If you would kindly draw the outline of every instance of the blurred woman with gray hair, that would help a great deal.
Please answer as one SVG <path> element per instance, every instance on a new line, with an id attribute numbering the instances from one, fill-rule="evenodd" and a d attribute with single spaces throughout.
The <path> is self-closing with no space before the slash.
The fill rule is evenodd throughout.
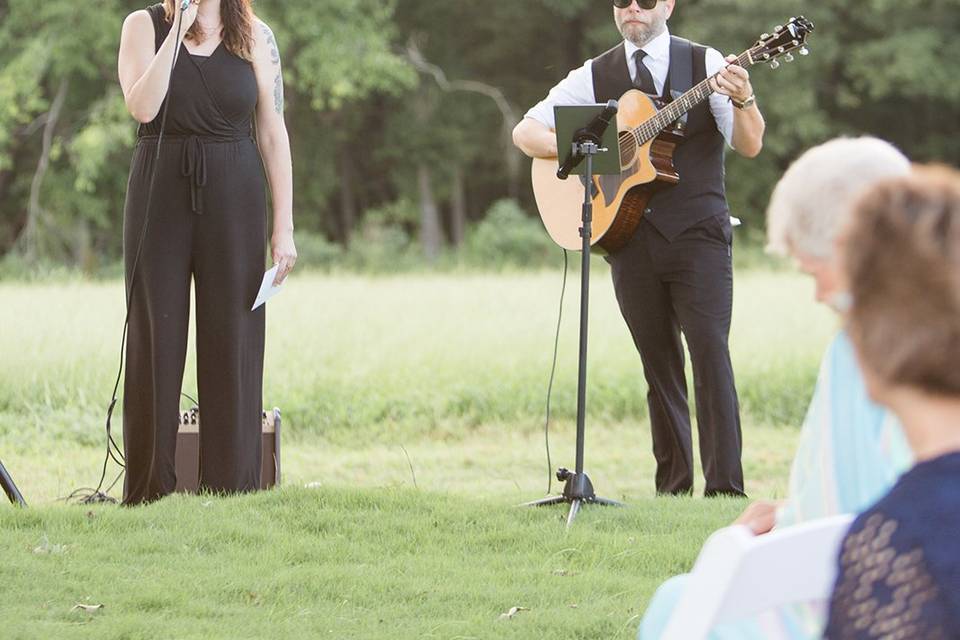
<path id="1" fill-rule="evenodd" d="M 800 444 L 791 472 L 789 495 L 776 517 L 776 525 L 783 526 L 835 514 L 859 512 L 887 490 L 910 462 L 909 450 L 896 420 L 869 400 L 848 336 L 842 331 L 834 338 L 823 359 L 814 396 L 802 428 Z M 839 283 L 841 270 L 836 253 L 836 236 L 850 219 L 854 203 L 864 191 L 885 179 L 909 174 L 910 164 L 906 157 L 889 143 L 876 138 L 839 138 L 809 150 L 794 162 L 776 186 L 768 210 L 768 248 L 773 252 L 793 258 L 802 272 L 812 275 L 816 286 L 815 299 L 840 312 L 850 304 Z"/>
<path id="2" fill-rule="evenodd" d="M 802 426 L 799 446 L 791 469 L 788 497 L 786 501 L 759 501 L 751 504 L 737 520 L 759 536 L 772 530 L 828 516 L 862 511 L 888 490 L 911 462 L 911 454 L 896 418 L 869 399 L 849 338 L 841 330 L 828 347 L 819 370 L 815 391 Z M 835 139 L 806 151 L 789 167 L 774 190 L 768 210 L 768 250 L 793 259 L 801 270 L 815 278 L 815 299 L 839 311 L 850 305 L 841 285 L 841 272 L 835 249 L 837 235 L 849 220 L 855 202 L 864 191 L 885 179 L 909 174 L 910 161 L 892 145 L 874 137 Z M 813 605 L 784 608 L 744 622 L 722 625 L 713 631 L 711 639 L 820 638 L 826 619 L 825 603 Z M 686 576 L 676 576 L 662 585 L 655 595 L 642 622 L 638 637 L 642 640 L 659 638 L 686 584 Z"/>

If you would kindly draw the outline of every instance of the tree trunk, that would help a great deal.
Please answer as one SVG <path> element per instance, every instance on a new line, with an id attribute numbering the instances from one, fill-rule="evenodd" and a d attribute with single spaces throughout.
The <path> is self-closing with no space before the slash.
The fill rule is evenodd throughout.
<path id="1" fill-rule="evenodd" d="M 512 130 L 512 126 L 505 120 L 502 136 L 502 144 L 506 167 L 508 196 L 515 201 L 521 201 L 521 182 L 523 179 L 523 169 L 525 156 L 513 145 Z"/>
<path id="2" fill-rule="evenodd" d="M 80 219 L 75 226 L 75 231 L 73 235 L 73 252 L 74 263 L 80 266 L 83 272 L 90 274 L 94 273 L 99 266 L 97 256 L 93 249 L 92 236 L 88 220 Z"/>
<path id="3" fill-rule="evenodd" d="M 355 170 L 348 145 L 343 145 L 340 150 L 339 163 L 341 181 L 340 188 L 341 193 L 340 202 L 340 219 L 341 239 L 345 248 L 349 247 L 351 236 L 354 229 L 357 216 L 357 206 L 355 192 Z"/>
<path id="4" fill-rule="evenodd" d="M 450 226 L 453 245 L 458 248 L 464 243 L 468 215 L 464 180 L 462 166 L 455 166 L 453 177 L 451 207 L 451 215 Z"/>
<path id="5" fill-rule="evenodd" d="M 564 41 L 563 51 L 566 58 L 565 62 L 562 68 L 573 69 L 581 66 L 584 55 L 585 28 L 589 22 L 589 14 L 593 12 L 593 7 L 589 6 L 585 6 L 579 13 L 569 18 L 566 23 L 566 37 Z"/>
<path id="6" fill-rule="evenodd" d="M 54 132 L 65 101 L 69 83 L 69 79 L 65 78 L 61 80 L 44 126 L 42 142 L 42 150 L 31 186 L 26 223 L 18 239 L 18 243 L 21 247 L 27 262 L 33 262 L 38 255 L 40 219 L 42 215 L 42 209 L 40 203 L 40 191 L 44 178 L 49 166 L 49 158 L 52 145 Z"/>
<path id="7" fill-rule="evenodd" d="M 14 204 L 7 192 L 14 175 L 13 170 L 0 170 L 0 204 L 0 219 L 6 221 L 0 229 L 0 257 L 13 247 L 16 239 L 19 235 L 20 212 L 14 212 Z M 15 160 L 11 166 L 16 167 Z"/>
<path id="8" fill-rule="evenodd" d="M 439 212 L 433 190 L 430 169 L 422 163 L 418 168 L 418 176 L 421 216 L 420 235 L 425 257 L 431 262 L 438 258 L 442 247 L 442 235 Z"/>

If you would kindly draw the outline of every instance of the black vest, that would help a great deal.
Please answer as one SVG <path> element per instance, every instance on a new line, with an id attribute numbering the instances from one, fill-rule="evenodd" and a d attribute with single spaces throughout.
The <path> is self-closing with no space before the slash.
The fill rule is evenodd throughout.
<path id="1" fill-rule="evenodd" d="M 708 217 L 729 215 L 724 186 L 724 163 L 725 141 L 709 108 L 709 101 L 705 101 L 689 112 L 685 130 L 686 140 L 675 149 L 674 164 L 680 176 L 680 184 L 665 187 L 657 191 L 650 200 L 645 217 L 671 242 L 685 230 Z M 627 64 L 624 44 L 620 44 L 593 60 L 592 71 L 596 103 L 605 103 L 611 99 L 618 99 L 629 90 L 634 88 Z M 693 44 L 693 85 L 706 79 L 705 47 Z M 676 56 L 691 52 L 690 44 L 674 36 L 671 40 L 671 67 Z M 671 70 L 665 88 L 664 100 L 671 101 L 670 78 L 674 75 Z M 691 87 L 671 87 L 684 93 Z"/>

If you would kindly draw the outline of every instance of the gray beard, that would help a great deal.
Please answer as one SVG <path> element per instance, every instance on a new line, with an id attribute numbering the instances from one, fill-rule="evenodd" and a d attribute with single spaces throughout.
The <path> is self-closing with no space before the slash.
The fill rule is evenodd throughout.
<path id="1" fill-rule="evenodd" d="M 663 32 L 664 25 L 659 25 L 659 28 L 652 26 L 648 28 L 633 25 L 625 26 L 621 29 L 621 33 L 624 38 L 636 46 L 641 48 L 647 44 Z"/>

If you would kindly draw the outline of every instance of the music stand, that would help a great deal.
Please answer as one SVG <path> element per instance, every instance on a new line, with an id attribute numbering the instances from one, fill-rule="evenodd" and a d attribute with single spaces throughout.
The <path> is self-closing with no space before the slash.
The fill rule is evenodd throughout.
<path id="1" fill-rule="evenodd" d="M 577 414 L 576 469 L 572 472 L 563 468 L 557 471 L 558 480 L 566 483 L 562 494 L 531 502 L 524 506 L 542 506 L 569 503 L 570 509 L 567 520 L 567 529 L 571 526 L 583 503 L 610 506 L 626 506 L 619 502 L 598 497 L 589 478 L 584 471 L 584 460 L 589 289 L 594 183 L 594 175 L 617 175 L 621 173 L 618 133 L 615 121 L 602 132 L 602 137 L 596 134 L 596 124 L 606 109 L 612 107 L 616 113 L 616 103 L 612 101 L 606 105 L 568 106 L 555 106 L 557 141 L 560 152 L 558 178 L 570 174 L 580 175 L 585 190 L 580 233 L 582 239 L 581 290 Z"/>
<path id="2" fill-rule="evenodd" d="M 0 460 L 0 484 L 3 488 L 9 499 L 13 503 L 23 507 L 27 506 L 25 501 L 6 469 Z"/>

